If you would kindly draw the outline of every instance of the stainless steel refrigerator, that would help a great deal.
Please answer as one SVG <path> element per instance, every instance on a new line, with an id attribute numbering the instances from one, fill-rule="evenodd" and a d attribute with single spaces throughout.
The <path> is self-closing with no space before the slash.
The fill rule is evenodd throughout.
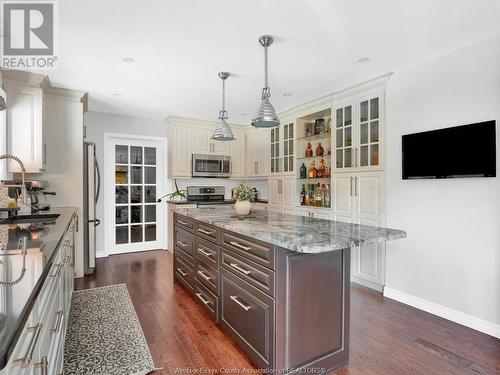
<path id="1" fill-rule="evenodd" d="M 96 218 L 96 205 L 99 198 L 101 179 L 99 167 L 96 157 L 96 147 L 94 142 L 84 142 L 84 223 L 84 271 L 85 275 L 94 273 L 95 269 L 96 243 L 96 227 L 100 224 L 100 220 Z"/>

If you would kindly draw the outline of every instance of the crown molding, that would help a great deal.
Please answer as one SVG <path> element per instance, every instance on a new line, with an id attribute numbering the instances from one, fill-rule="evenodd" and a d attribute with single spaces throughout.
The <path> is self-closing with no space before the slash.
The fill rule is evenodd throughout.
<path id="1" fill-rule="evenodd" d="M 195 125 L 202 126 L 215 127 L 219 125 L 218 121 L 208 120 L 199 119 L 179 116 L 169 116 L 163 120 L 169 125 L 174 123 L 177 124 Z M 229 123 L 229 126 L 244 129 L 249 129 L 251 126 L 241 124 Z"/>

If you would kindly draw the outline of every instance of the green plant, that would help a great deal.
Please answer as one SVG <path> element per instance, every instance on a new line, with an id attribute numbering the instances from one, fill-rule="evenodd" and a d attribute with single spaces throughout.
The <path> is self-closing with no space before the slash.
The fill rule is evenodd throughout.
<path id="1" fill-rule="evenodd" d="M 234 189 L 234 198 L 239 201 L 253 201 L 255 197 L 255 194 L 251 185 L 242 183 L 242 184 L 237 185 Z"/>
<path id="2" fill-rule="evenodd" d="M 181 200 L 186 199 L 186 190 L 180 190 L 177 183 L 176 179 L 174 179 L 175 186 L 176 190 L 174 192 L 170 193 L 166 196 L 170 201 L 177 201 Z"/>

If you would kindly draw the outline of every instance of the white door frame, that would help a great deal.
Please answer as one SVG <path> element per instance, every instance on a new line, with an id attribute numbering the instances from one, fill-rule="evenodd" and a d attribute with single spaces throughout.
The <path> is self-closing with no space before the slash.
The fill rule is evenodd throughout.
<path id="1" fill-rule="evenodd" d="M 115 153 L 114 147 L 110 147 L 110 142 L 122 139 L 125 144 L 132 144 L 135 139 L 139 143 L 146 141 L 151 141 L 156 143 L 157 151 L 157 160 L 159 179 L 157 179 L 157 189 L 156 193 L 158 197 L 166 193 L 167 183 L 167 137 L 144 136 L 131 134 L 109 133 L 104 133 L 104 164 L 103 181 L 104 199 L 103 203 L 104 219 L 104 245 L 105 255 L 116 254 L 125 252 L 144 251 L 143 246 L 140 248 L 131 244 L 128 248 L 119 251 L 115 251 L 114 237 L 115 225 L 114 201 L 115 197 L 114 184 L 114 176 Z M 158 235 L 157 240 L 153 242 L 158 245 L 156 248 L 166 249 L 167 205 L 159 203 L 157 206 L 157 231 Z M 144 245 L 143 241 L 139 244 Z"/>

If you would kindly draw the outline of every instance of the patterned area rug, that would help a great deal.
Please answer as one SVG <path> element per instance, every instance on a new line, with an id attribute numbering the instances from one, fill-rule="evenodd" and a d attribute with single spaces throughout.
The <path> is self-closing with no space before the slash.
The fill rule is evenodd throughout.
<path id="1" fill-rule="evenodd" d="M 153 360 L 127 289 L 126 284 L 120 284 L 86 290 L 76 291 L 73 294 L 64 354 L 64 374 L 69 375 L 97 374 L 108 375 L 145 375 L 155 370 Z"/>

